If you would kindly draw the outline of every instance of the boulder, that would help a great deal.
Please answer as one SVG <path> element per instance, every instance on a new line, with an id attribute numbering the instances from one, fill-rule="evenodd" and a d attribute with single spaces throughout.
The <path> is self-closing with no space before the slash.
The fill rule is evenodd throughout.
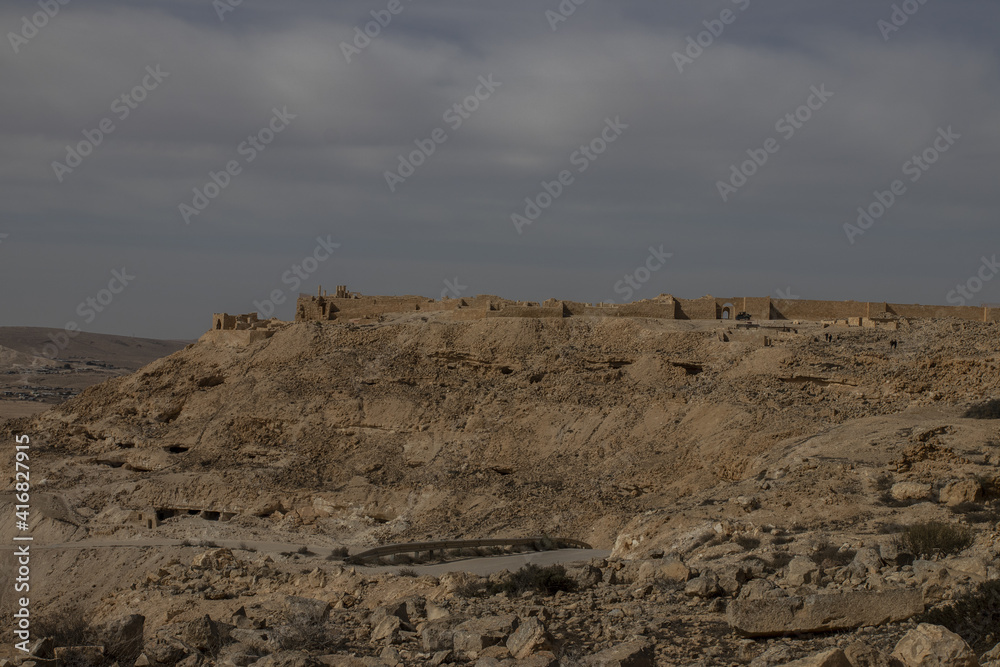
<path id="1" fill-rule="evenodd" d="M 786 667 L 854 667 L 848 659 L 843 651 L 835 648 L 823 652 L 818 654 L 790 662 L 786 663 Z"/>
<path id="2" fill-rule="evenodd" d="M 969 645 L 958 635 L 941 626 L 923 623 L 909 632 L 897 643 L 892 655 L 899 660 L 907 667 L 979 667 L 979 662 Z"/>
<path id="3" fill-rule="evenodd" d="M 371 641 L 374 643 L 380 643 L 393 644 L 399 642 L 399 633 L 403 622 L 397 616 L 386 616 L 374 626 L 371 635 Z"/>
<path id="4" fill-rule="evenodd" d="M 1000 662 L 1000 644 L 998 644 L 989 651 L 984 654 L 980 657 L 980 663 L 985 667 L 986 664 L 992 662 Z"/>
<path id="5" fill-rule="evenodd" d="M 219 570 L 235 564 L 236 560 L 229 548 L 217 548 L 202 553 L 195 556 L 192 560 L 192 567 L 200 569 L 208 569 Z"/>
<path id="6" fill-rule="evenodd" d="M 808 584 L 817 584 L 821 574 L 819 566 L 809 558 L 804 556 L 795 556 L 789 563 L 786 577 L 786 581 L 789 586 L 796 587 Z"/>
<path id="7" fill-rule="evenodd" d="M 296 596 L 287 596 L 284 603 L 286 620 L 289 624 L 297 626 L 322 624 L 329 616 L 330 606 L 329 602 L 316 599 Z"/>
<path id="8" fill-rule="evenodd" d="M 518 626 L 518 618 L 514 615 L 504 615 L 500 616 L 486 616 L 469 620 L 462 623 L 455 627 L 453 635 L 453 646 L 455 651 L 477 654 L 485 648 L 504 642 Z"/>
<path id="9" fill-rule="evenodd" d="M 764 598 L 771 598 L 788 597 L 788 593 L 767 579 L 753 579 L 744 585 L 741 589 L 739 594 L 739 598 L 752 600 Z"/>
<path id="10" fill-rule="evenodd" d="M 540 650 L 547 650 L 552 648 L 552 638 L 540 620 L 536 617 L 531 617 L 521 620 L 517 629 L 506 641 L 506 646 L 511 656 L 518 660 L 523 659 Z"/>
<path id="11" fill-rule="evenodd" d="M 246 645 L 261 653 L 271 653 L 280 649 L 280 643 L 277 633 L 272 629 L 234 629 L 229 630 L 229 635 L 232 640 Z"/>
<path id="12" fill-rule="evenodd" d="M 896 659 L 881 651 L 862 642 L 858 641 L 853 643 L 844 651 L 848 660 L 853 667 L 902 667 L 902 664 Z"/>
<path id="13" fill-rule="evenodd" d="M 183 625 L 180 637 L 185 643 L 201 651 L 211 653 L 217 649 L 220 643 L 220 634 L 216 624 L 209 616 L 206 615 L 200 618 L 193 620 Z"/>
<path id="14" fill-rule="evenodd" d="M 684 594 L 690 597 L 709 598 L 714 597 L 721 594 L 722 590 L 719 585 L 718 578 L 714 572 L 708 571 L 687 582 L 684 590 Z"/>
<path id="15" fill-rule="evenodd" d="M 982 501 L 983 497 L 983 493 L 982 486 L 979 481 L 972 479 L 967 479 L 950 482 L 941 489 L 939 493 L 939 502 L 946 504 L 948 506 L 955 506 L 965 503 L 977 503 Z"/>
<path id="16" fill-rule="evenodd" d="M 576 567 L 570 567 L 566 568 L 566 575 L 576 583 L 577 587 L 581 590 L 591 588 L 595 586 L 602 581 L 602 574 L 600 569 L 588 564 Z M 640 574 L 642 571 L 642 567 L 640 567 Z M 647 564 L 643 562 L 643 567 Z"/>
<path id="17" fill-rule="evenodd" d="M 107 652 L 111 655 L 117 657 L 135 656 L 141 649 L 144 642 L 144 626 L 145 616 L 133 614 L 114 621 L 105 626 L 101 634 L 104 638 L 104 642 Z"/>
<path id="18" fill-rule="evenodd" d="M 448 618 L 443 618 L 423 623 L 420 628 L 420 635 L 424 651 L 431 653 L 442 651 L 447 651 L 453 649 L 453 632 L 452 628 L 454 624 Z"/>
<path id="19" fill-rule="evenodd" d="M 673 553 L 662 559 L 645 561 L 639 568 L 637 579 L 638 583 L 648 583 L 659 581 L 686 582 L 691 578 L 692 572 L 685 564 L 680 554 Z"/>
<path id="20" fill-rule="evenodd" d="M 891 487 L 890 492 L 891 497 L 898 501 L 913 501 L 930 500 L 932 493 L 932 487 L 930 483 L 908 482 L 898 482 Z"/>
<path id="21" fill-rule="evenodd" d="M 583 659 L 581 664 L 587 667 L 655 667 L 655 656 L 653 645 L 645 640 L 637 640 L 615 646 Z"/>
<path id="22" fill-rule="evenodd" d="M 799 633 L 836 631 L 900 621 L 924 612 L 923 596 L 919 590 L 897 589 L 878 592 L 857 591 L 802 597 L 744 599 L 732 601 L 727 608 L 727 619 L 731 627 L 748 637 L 775 636 Z"/>
<path id="23" fill-rule="evenodd" d="M 855 557 L 848 567 L 851 572 L 859 577 L 863 578 L 869 575 L 879 573 L 884 564 L 879 551 L 873 548 L 862 548 L 857 550 Z"/>

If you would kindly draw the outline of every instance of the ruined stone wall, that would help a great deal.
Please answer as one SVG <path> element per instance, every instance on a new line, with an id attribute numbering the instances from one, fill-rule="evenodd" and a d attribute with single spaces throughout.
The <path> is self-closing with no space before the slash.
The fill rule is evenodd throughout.
<path id="1" fill-rule="evenodd" d="M 772 307 L 772 319 L 805 320 L 842 319 L 867 317 L 869 311 L 868 302 L 842 301 L 805 300 L 794 300 L 776 299 L 771 301 Z"/>
<path id="2" fill-rule="evenodd" d="M 718 319 L 719 315 L 718 308 L 717 299 L 713 297 L 707 296 L 695 300 L 675 299 L 677 306 L 677 310 L 676 319 Z"/>
<path id="3" fill-rule="evenodd" d="M 984 321 L 984 315 L 988 315 L 981 306 L 927 306 L 916 304 L 886 304 L 889 312 L 900 317 L 927 318 L 936 318 L 953 317 L 962 319 Z"/>
<path id="4" fill-rule="evenodd" d="M 319 321 L 339 319 L 362 319 L 397 313 L 425 311 L 430 312 L 449 311 L 458 319 L 476 319 L 488 317 L 641 317 L 665 319 L 709 320 L 722 319 L 725 312 L 732 321 L 739 312 L 748 312 L 754 320 L 848 320 L 860 322 L 861 318 L 900 317 L 927 318 L 953 317 L 975 321 L 995 321 L 1000 319 L 1000 308 L 941 306 L 925 306 L 914 304 L 888 304 L 884 302 L 773 299 L 769 297 L 743 297 L 721 298 L 708 296 L 697 299 L 678 299 L 667 295 L 626 304 L 597 304 L 549 299 L 542 303 L 514 301 L 490 295 L 436 300 L 418 296 L 362 296 L 353 293 L 348 297 L 340 297 L 300 295 L 297 303 L 296 321 Z M 217 314 L 213 318 L 213 329 L 236 329 L 254 327 L 240 316 Z"/>

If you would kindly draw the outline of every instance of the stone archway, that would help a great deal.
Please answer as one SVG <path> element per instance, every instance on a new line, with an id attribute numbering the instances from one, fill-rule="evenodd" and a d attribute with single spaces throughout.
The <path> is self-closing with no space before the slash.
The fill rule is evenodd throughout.
<path id="1" fill-rule="evenodd" d="M 731 303 L 727 303 L 722 306 L 722 309 L 720 315 L 720 319 L 727 320 L 732 320 L 735 316 L 735 306 Z"/>

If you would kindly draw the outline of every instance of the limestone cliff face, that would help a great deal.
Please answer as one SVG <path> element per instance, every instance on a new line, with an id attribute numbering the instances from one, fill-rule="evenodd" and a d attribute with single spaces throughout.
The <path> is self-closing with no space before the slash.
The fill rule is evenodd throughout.
<path id="1" fill-rule="evenodd" d="M 104 383 L 18 427 L 33 432 L 53 456 L 70 457 L 88 472 L 63 467 L 49 474 L 49 487 L 83 496 L 102 493 L 125 509 L 209 507 L 267 520 L 280 518 L 290 530 L 314 530 L 361 542 L 544 533 L 578 538 L 609 549 L 626 523 L 647 511 L 658 511 L 689 495 L 754 477 L 775 446 L 851 420 L 895 413 L 921 403 L 971 401 L 998 389 L 992 324 L 965 323 L 957 334 L 950 323 L 928 322 L 891 334 L 904 342 L 898 354 L 887 356 L 888 333 L 875 330 L 840 330 L 841 342 L 826 343 L 819 329 L 773 334 L 767 348 L 760 337 L 731 331 L 724 343 L 714 324 L 607 318 L 451 320 L 443 316 L 415 314 L 368 325 L 335 322 L 290 324 L 265 340 L 238 346 L 208 337 L 129 376 Z M 940 352 L 959 343 L 960 359 Z"/>

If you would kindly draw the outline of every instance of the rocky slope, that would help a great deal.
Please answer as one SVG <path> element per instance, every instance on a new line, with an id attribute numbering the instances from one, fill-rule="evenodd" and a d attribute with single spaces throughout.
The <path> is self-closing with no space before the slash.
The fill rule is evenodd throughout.
<path id="1" fill-rule="evenodd" d="M 902 322 L 900 330 L 831 328 L 802 323 L 789 330 L 729 330 L 719 323 L 620 319 L 549 320 L 504 318 L 469 321 L 414 314 L 369 324 L 307 323 L 288 325 L 267 340 L 241 347 L 219 331 L 126 377 L 112 379 L 33 419 L 7 421 L 5 434 L 30 433 L 43 505 L 32 526 L 51 543 L 104 540 L 166 545 L 172 539 L 254 540 L 360 548 L 386 542 L 543 534 L 580 539 L 613 552 L 611 561 L 596 563 L 602 592 L 569 603 L 589 609 L 578 628 L 553 626 L 559 655 L 572 660 L 641 637 L 654 640 L 660 665 L 696 659 L 695 647 L 718 646 L 701 664 L 745 664 L 760 658 L 768 640 L 747 639 L 725 621 L 726 599 L 768 597 L 760 580 L 788 595 L 917 588 L 932 606 L 962 594 L 968 577 L 942 589 L 926 589 L 924 575 L 886 551 L 903 525 L 930 521 L 969 526 L 974 537 L 964 557 L 991 560 L 997 552 L 992 500 L 1000 488 L 1000 421 L 965 417 L 966 409 L 1000 395 L 996 324 L 943 321 Z M 150 631 L 180 619 L 228 619 L 233 608 L 207 604 L 218 580 L 170 591 L 190 593 L 191 604 L 168 604 L 147 583 L 171 581 L 170 548 L 160 547 L 130 563 L 122 581 L 77 587 L 66 597 L 110 620 L 131 612 L 149 615 Z M 374 656 L 386 645 L 368 615 L 404 580 L 390 577 L 383 593 L 364 602 L 351 650 Z M 48 573 L 56 579 L 77 565 L 54 551 Z M 890 650 L 905 628 L 890 625 L 874 644 Z M 533 615 L 526 607 L 477 610 L 465 615 Z M 681 560 L 684 576 L 658 575 L 665 558 Z M 78 552 L 91 568 L 110 556 L 96 548 Z M 428 580 L 433 599 L 458 600 L 453 591 Z M 878 557 L 855 574 L 850 559 L 873 550 Z M 427 654 L 404 628 L 401 650 Z M 39 584 L 53 596 L 67 586 L 65 577 Z M 603 622 L 625 600 L 635 600 L 609 628 Z M 665 620 L 686 611 L 693 615 L 690 628 Z M 686 642 L 693 627 L 709 632 L 702 644 Z M 321 558 L 313 576 L 335 576 Z M 806 557 L 822 571 L 801 577 Z M 826 646 L 804 643 L 785 658 Z M 984 581 L 996 575 L 983 564 L 975 576 Z M 144 519 L 158 515 L 162 522 L 151 529 Z M 314 595 L 335 603 L 320 585 Z M 556 617 L 567 608 L 547 602 Z M 403 664 L 424 664 L 430 654 Z"/>

